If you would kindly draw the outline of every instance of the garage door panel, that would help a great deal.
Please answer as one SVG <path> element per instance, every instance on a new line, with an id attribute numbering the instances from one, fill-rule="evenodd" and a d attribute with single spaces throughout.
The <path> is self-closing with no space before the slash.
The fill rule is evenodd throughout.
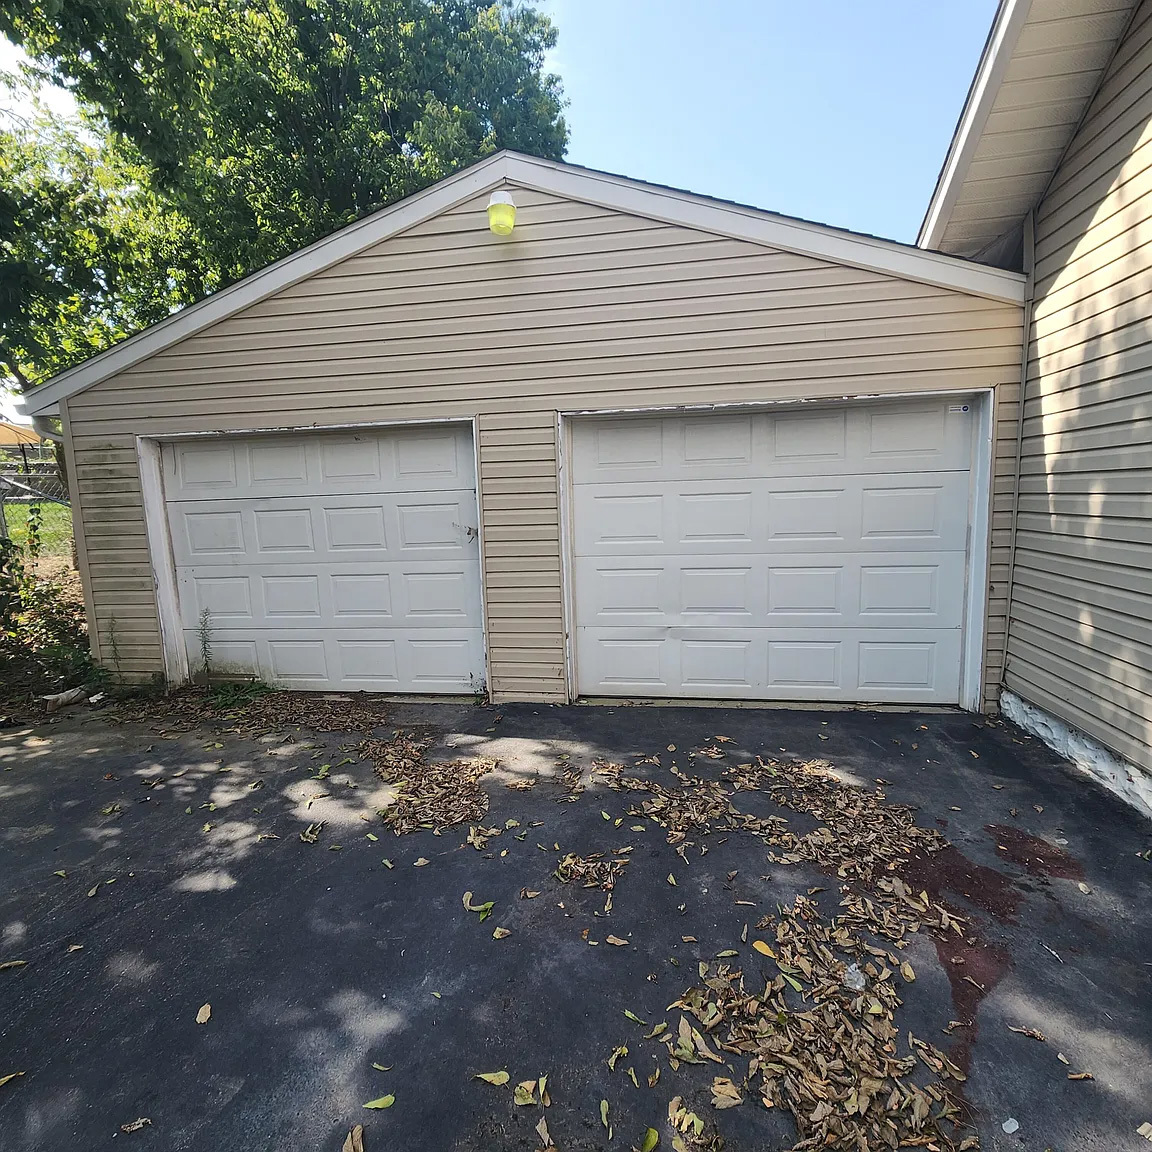
<path id="1" fill-rule="evenodd" d="M 959 695 L 970 495 L 971 421 L 966 404 L 935 400 L 758 413 L 583 421 L 573 426 L 573 569 L 578 687 L 594 694 L 956 703 Z"/>
<path id="2" fill-rule="evenodd" d="M 255 500 L 173 501 L 168 504 L 176 565 L 237 558 L 267 564 L 294 563 L 306 556 L 323 563 L 357 559 L 385 561 L 402 556 L 412 559 L 475 555 L 476 551 L 475 493 L 455 490 L 437 492 L 434 498 L 412 494 L 369 494 L 272 498 Z"/>
<path id="3" fill-rule="evenodd" d="M 743 555 L 719 555 L 700 562 L 678 557 L 657 558 L 641 557 L 577 557 L 574 563 L 577 615 L 582 623 L 604 626 L 728 627 L 741 626 L 803 627 L 807 626 L 960 628 L 963 619 L 964 553 L 913 553 L 891 552 L 833 556 L 817 553 L 786 555 L 763 561 Z"/>
<path id="4" fill-rule="evenodd" d="M 583 691 L 592 695 L 694 696 L 711 698 L 943 703 L 954 702 L 959 690 L 960 632 L 922 629 L 891 629 L 878 640 L 871 631 L 846 629 L 580 628 L 576 651 Z"/>
<path id="5" fill-rule="evenodd" d="M 178 575 L 182 624 L 193 629 L 206 608 L 214 623 L 268 627 L 291 624 L 318 626 L 459 627 L 480 617 L 479 561 L 460 562 L 448 561 L 370 566 L 351 564 L 323 566 L 309 565 L 279 566 L 272 570 L 256 565 L 237 566 L 223 575 L 218 568 L 203 566 L 180 568 Z"/>
<path id="6" fill-rule="evenodd" d="M 600 422 L 580 430 L 573 443 L 573 467 L 577 483 L 616 483 L 654 479 L 679 481 L 718 476 L 746 476 L 753 465 L 757 474 L 767 477 L 821 476 L 860 473 L 967 471 L 971 468 L 971 406 L 965 401 L 930 400 L 881 403 L 853 408 L 789 408 L 753 414 L 723 413 L 632 419 Z"/>
<path id="7" fill-rule="evenodd" d="M 435 489 L 475 489 L 475 460 L 470 429 L 459 426 L 438 428 L 402 429 L 308 436 L 275 436 L 221 440 L 188 440 L 167 446 L 164 461 L 165 489 L 170 500 L 230 497 L 246 499 L 264 496 L 298 496 L 322 491 L 328 494 L 369 494 L 383 491 L 420 493 Z"/>
<path id="8" fill-rule="evenodd" d="M 213 629 L 211 648 L 211 667 L 214 674 L 261 677 L 284 686 L 306 690 L 336 689 L 393 692 L 460 693 L 474 690 L 483 666 L 482 642 L 476 630 L 445 631 L 430 640 L 423 630 L 392 629 L 377 635 L 360 630 L 298 629 L 289 635 L 271 631 Z M 185 636 L 193 669 L 201 668 L 198 632 L 187 628 Z"/>
<path id="9" fill-rule="evenodd" d="M 261 438 L 168 445 L 164 452 L 168 508 L 182 622 L 191 666 L 201 666 L 199 627 L 202 614 L 208 612 L 213 669 L 221 673 L 250 675 L 298 688 L 428 692 L 470 691 L 483 675 L 480 578 L 472 448 L 468 429 L 436 428 L 374 433 Z"/>
<path id="10" fill-rule="evenodd" d="M 760 554 L 799 551 L 887 550 L 895 546 L 938 548 L 964 540 L 967 528 L 969 474 L 950 472 L 901 474 L 882 477 L 868 474 L 831 477 L 755 478 L 738 483 L 716 480 L 624 482 L 616 484 L 576 485 L 574 495 L 581 512 L 574 525 L 574 547 L 577 555 L 713 554 L 723 552 Z"/>

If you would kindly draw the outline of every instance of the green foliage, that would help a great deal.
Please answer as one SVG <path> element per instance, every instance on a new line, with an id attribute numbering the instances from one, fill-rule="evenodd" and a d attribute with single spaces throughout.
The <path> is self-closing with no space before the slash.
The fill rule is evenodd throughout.
<path id="1" fill-rule="evenodd" d="M 23 547 L 28 537 L 28 523 L 31 509 L 37 507 L 37 529 L 39 537 L 39 554 L 46 557 L 69 556 L 72 550 L 73 528 L 70 508 L 64 505 L 53 503 L 33 505 L 8 501 L 3 508 L 9 534 L 15 543 Z"/>
<path id="2" fill-rule="evenodd" d="M 161 318 L 204 287 L 202 282 L 177 270 L 195 266 L 190 225 L 147 190 L 148 173 L 108 140 L 93 142 L 82 123 L 54 118 L 41 108 L 30 120 L 0 128 L 0 362 L 23 388 L 98 352 L 133 331 Z"/>
<path id="3" fill-rule="evenodd" d="M 212 686 L 209 693 L 213 707 L 222 710 L 235 710 L 244 709 L 258 699 L 277 690 L 262 682 L 253 680 L 241 682 L 223 682 Z"/>
<path id="4" fill-rule="evenodd" d="M 7 537 L 0 537 L 0 686 L 11 688 L 19 681 L 35 684 L 34 691 L 53 691 L 93 677 L 94 672 L 87 643 L 83 607 L 73 598 L 69 597 L 57 583 L 39 578 L 36 573 L 40 544 L 38 506 L 32 505 L 29 512 L 27 540 L 23 548 Z"/>
<path id="5" fill-rule="evenodd" d="M 106 144 L 84 148 L 76 138 L 44 140 L 43 147 L 61 158 L 54 166 L 25 142 L 0 176 L 0 188 L 15 187 L 23 226 L 60 254 L 54 266 L 69 268 L 78 290 L 64 293 L 34 267 L 13 293 L 54 317 L 71 335 L 49 366 L 50 342 L 28 340 L 37 377 L 71 362 L 186 299 L 202 295 L 505 146 L 555 159 L 563 155 L 567 137 L 559 79 L 543 72 L 544 55 L 556 40 L 552 23 L 532 7 L 504 0 L 155 0 L 0 0 L 0 32 L 23 46 L 43 78 L 64 85 L 111 130 Z M 138 286 L 126 282 L 122 269 L 139 267 L 140 237 L 156 258 Z M 92 296 L 104 300 L 105 308 L 82 307 Z M 87 324 L 68 313 L 79 306 Z"/>

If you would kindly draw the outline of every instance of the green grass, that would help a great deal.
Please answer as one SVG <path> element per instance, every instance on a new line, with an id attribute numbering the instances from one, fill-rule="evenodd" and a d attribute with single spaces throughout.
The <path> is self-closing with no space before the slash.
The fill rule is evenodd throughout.
<path id="1" fill-rule="evenodd" d="M 42 513 L 41 528 L 42 556 L 58 556 L 67 555 L 71 552 L 73 531 L 72 526 L 71 511 L 67 506 L 46 502 L 40 505 Z M 28 505 L 6 502 L 4 506 L 4 512 L 9 534 L 16 543 L 23 546 L 27 538 Z"/>

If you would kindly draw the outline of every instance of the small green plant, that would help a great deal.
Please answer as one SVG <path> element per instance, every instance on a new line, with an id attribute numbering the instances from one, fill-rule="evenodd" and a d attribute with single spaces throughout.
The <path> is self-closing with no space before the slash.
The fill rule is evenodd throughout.
<path id="1" fill-rule="evenodd" d="M 112 614 L 109 619 L 109 652 L 112 665 L 118 680 L 121 676 L 121 655 L 119 645 L 119 636 L 118 621 L 116 615 Z"/>
<path id="2" fill-rule="evenodd" d="M 246 708 L 260 698 L 276 691 L 273 687 L 257 680 L 239 682 L 223 682 L 210 687 L 210 695 L 213 706 L 221 710 L 238 710 Z"/>
<path id="3" fill-rule="evenodd" d="M 210 683 L 212 650 L 211 643 L 211 610 L 205 607 L 200 614 L 197 628 L 201 662 L 205 686 Z"/>
<path id="4" fill-rule="evenodd" d="M 474 673 L 470 673 L 469 677 L 474 699 L 474 706 L 479 707 L 483 707 L 487 705 L 489 700 L 486 682 L 483 676 L 478 676 Z"/>

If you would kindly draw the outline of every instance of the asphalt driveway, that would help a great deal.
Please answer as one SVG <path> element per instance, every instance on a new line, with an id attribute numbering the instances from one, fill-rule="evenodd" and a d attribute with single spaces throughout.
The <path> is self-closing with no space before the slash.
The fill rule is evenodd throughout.
<path id="1" fill-rule="evenodd" d="M 964 715 L 630 707 L 389 705 L 379 747 L 397 730 L 429 733 L 424 763 L 494 759 L 482 776 L 430 800 L 467 814 L 463 825 L 398 834 L 379 817 L 423 768 L 401 765 L 383 780 L 357 733 L 314 733 L 280 723 L 266 733 L 214 721 L 177 733 L 164 718 L 117 725 L 102 713 L 73 709 L 54 724 L 0 735 L 0 1149 L 339 1150 L 357 1123 L 368 1151 L 541 1149 L 546 1135 L 562 1151 L 641 1148 L 651 1127 L 660 1146 L 788 1149 L 799 1139 L 783 1099 L 766 1108 L 733 1030 L 769 1001 L 747 1003 L 721 1024 L 713 1011 L 740 979 L 790 1000 L 797 1028 L 850 1002 L 819 983 L 780 943 L 802 909 L 810 925 L 831 923 L 845 889 L 898 910 L 900 935 L 878 941 L 855 1029 L 890 1015 L 901 1058 L 907 1031 L 927 1042 L 920 1071 L 937 1069 L 963 1123 L 944 1129 L 953 1146 L 1078 1152 L 1148 1148 L 1136 1128 L 1152 1118 L 1152 860 L 1152 826 L 1018 732 Z M 881 852 L 871 889 L 858 877 L 859 827 L 842 826 L 851 848 L 804 836 L 824 823 L 780 785 L 775 764 L 818 760 L 887 806 L 915 805 L 914 837 L 945 836 L 897 868 Z M 803 1042 L 790 1049 L 777 1089 L 818 1053 Z M 710 1055 L 697 1057 L 677 1024 L 686 1013 Z M 657 795 L 621 783 L 626 774 L 660 784 Z M 680 1129 L 689 1110 L 705 1123 L 700 1137 Z M 695 1017 L 683 1005 L 693 985 L 705 988 Z M 820 804 L 861 795 L 817 787 Z M 763 1029 L 784 1035 L 784 1013 L 773 1009 Z M 532 1079 L 531 1103 L 515 1104 L 513 1088 Z M 475 1074 L 505 1071 L 509 1084 L 486 1083 Z M 672 1098 L 680 1097 L 679 1130 L 668 1118 Z M 744 764 L 767 766 L 732 784 Z M 470 817 L 477 789 L 488 810 Z M 928 1131 L 921 1146 L 950 1147 Z"/>

